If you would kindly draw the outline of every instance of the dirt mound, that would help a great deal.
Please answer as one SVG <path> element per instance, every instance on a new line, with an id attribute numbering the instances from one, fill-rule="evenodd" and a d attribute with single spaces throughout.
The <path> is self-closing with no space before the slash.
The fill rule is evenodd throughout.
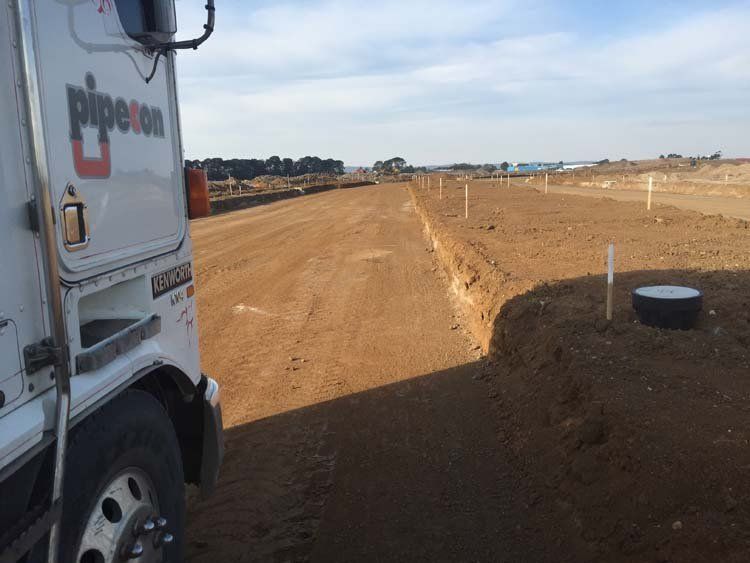
<path id="1" fill-rule="evenodd" d="M 515 431 L 509 443 L 531 474 L 548 467 L 538 493 L 551 499 L 572 533 L 582 539 L 591 558 L 606 553 L 607 559 L 696 561 L 743 560 L 747 552 L 748 508 L 748 435 L 744 421 L 747 416 L 747 345 L 750 332 L 747 315 L 733 315 L 728 311 L 739 305 L 725 289 L 731 284 L 748 296 L 750 280 L 722 272 L 670 271 L 621 274 L 618 302 L 626 304 L 630 287 L 672 281 L 700 287 L 712 297 L 712 306 L 723 300 L 722 318 L 704 316 L 697 330 L 689 332 L 665 332 L 641 326 L 627 307 L 619 307 L 617 321 L 609 325 L 602 320 L 601 278 L 592 276 L 539 287 L 508 302 L 495 321 L 492 348 L 495 357 L 504 359 L 494 382 L 502 408 L 511 414 Z"/>
<path id="2" fill-rule="evenodd" d="M 655 190 L 664 192 L 706 196 L 731 197 L 750 197 L 750 163 L 735 161 L 700 161 L 696 167 L 691 167 L 689 159 L 663 159 L 663 160 L 615 162 L 554 176 L 550 181 L 561 184 L 613 189 L 642 190 L 648 189 L 649 176 L 653 178 Z M 538 185 L 544 182 L 543 176 L 537 176 L 533 183 Z"/>
<path id="3" fill-rule="evenodd" d="M 209 182 L 209 192 L 211 199 L 236 196 L 255 191 L 275 191 L 293 188 L 304 188 L 312 186 L 330 185 L 340 180 L 335 175 L 325 174 L 306 174 L 292 177 L 269 175 L 259 176 L 251 180 L 243 180 L 231 179 Z M 341 178 L 342 182 L 349 183 L 355 180 Z"/>
<path id="4" fill-rule="evenodd" d="M 462 191 L 451 185 L 442 200 L 413 188 L 415 200 L 459 298 L 474 321 L 472 328 L 498 366 L 488 383 L 497 401 L 498 434 L 527 474 L 531 485 L 528 503 L 547 516 L 550 535 L 570 544 L 561 561 L 745 561 L 750 543 L 750 454 L 747 429 L 750 357 L 750 244 L 746 222 L 665 209 L 649 214 L 641 205 L 471 185 L 470 220 L 464 220 Z M 630 293 L 634 287 L 659 283 L 691 285 L 705 291 L 705 308 L 694 331 L 664 331 L 639 325 L 631 308 Z M 615 239 L 618 247 L 614 322 L 604 321 L 605 296 L 604 257 L 609 239 Z"/>
<path id="5" fill-rule="evenodd" d="M 750 164 L 744 163 L 740 164 L 736 163 L 719 163 L 713 164 L 708 164 L 698 167 L 692 175 L 698 179 L 710 180 L 722 182 L 728 180 L 731 182 L 737 182 L 750 183 Z"/>
<path id="6" fill-rule="evenodd" d="M 319 184 L 301 187 L 259 191 L 251 191 L 243 193 L 236 192 L 232 197 L 213 198 L 211 202 L 211 214 L 215 215 L 223 213 L 270 203 L 281 200 L 294 198 L 337 189 L 347 189 L 370 185 L 371 182 L 364 181 L 346 183 L 342 182 L 326 184 Z"/>

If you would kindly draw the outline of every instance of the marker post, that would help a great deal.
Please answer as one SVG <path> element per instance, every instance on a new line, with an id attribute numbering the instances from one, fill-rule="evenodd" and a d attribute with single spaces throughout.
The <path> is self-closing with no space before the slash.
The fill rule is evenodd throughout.
<path id="1" fill-rule="evenodd" d="M 615 252 L 614 243 L 610 243 L 608 250 L 608 265 L 607 288 L 607 294 L 606 317 L 607 321 L 611 321 L 613 317 L 613 289 L 614 267 L 614 258 Z"/>

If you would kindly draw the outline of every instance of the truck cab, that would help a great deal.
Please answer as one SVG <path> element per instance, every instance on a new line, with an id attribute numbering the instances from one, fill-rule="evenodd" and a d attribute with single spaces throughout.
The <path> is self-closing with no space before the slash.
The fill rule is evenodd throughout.
<path id="1" fill-rule="evenodd" d="M 0 102 L 5 109 L 0 137 L 0 383 L 0 561 L 182 561 L 185 483 L 194 483 L 207 495 L 215 485 L 224 450 L 218 384 L 201 372 L 188 207 L 175 73 L 175 50 L 201 44 L 213 30 L 213 0 L 208 1 L 208 22 L 200 39 L 175 43 L 176 21 L 173 0 L 11 0 L 0 12 Z"/>

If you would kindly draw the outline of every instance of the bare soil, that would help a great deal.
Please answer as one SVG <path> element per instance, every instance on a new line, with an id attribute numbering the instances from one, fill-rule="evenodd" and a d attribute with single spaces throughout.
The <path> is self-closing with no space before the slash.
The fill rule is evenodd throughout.
<path id="1" fill-rule="evenodd" d="M 323 192 L 336 189 L 347 189 L 372 184 L 368 181 L 348 182 L 339 181 L 334 183 L 310 185 L 303 188 L 299 187 L 294 188 L 274 189 L 259 191 L 250 191 L 240 192 L 236 190 L 233 195 L 211 198 L 211 215 L 215 215 L 279 201 Z"/>
<path id="2" fill-rule="evenodd" d="M 251 180 L 245 180 L 231 179 L 209 182 L 209 194 L 212 199 L 217 199 L 236 196 L 243 193 L 256 192 L 269 192 L 286 190 L 290 188 L 304 188 L 310 186 L 333 184 L 337 183 L 337 177 L 332 174 L 307 174 L 293 177 L 268 175 L 259 176 Z"/>
<path id="3" fill-rule="evenodd" d="M 362 185 L 376 182 L 378 178 L 377 174 L 369 173 L 335 175 L 333 174 L 315 173 L 289 177 L 285 176 L 264 175 L 256 177 L 252 180 L 242 180 L 232 179 L 208 182 L 209 190 L 209 195 L 212 201 L 252 194 L 282 193 L 292 189 L 309 191 L 317 187 L 335 185 Z"/>
<path id="4" fill-rule="evenodd" d="M 728 196 L 712 196 L 665 192 L 663 192 L 657 184 L 652 194 L 652 207 L 655 211 L 665 205 L 672 206 L 709 215 L 721 215 L 750 221 L 750 198 L 739 198 Z M 607 198 L 619 201 L 637 202 L 640 206 L 646 206 L 647 192 L 640 189 L 603 189 L 599 187 L 582 187 L 566 184 L 559 185 L 550 183 L 548 187 L 549 192 L 601 198 Z M 532 188 L 543 189 L 543 184 L 520 184 L 516 181 L 515 185 L 526 185 Z"/>
<path id="5" fill-rule="evenodd" d="M 537 520 L 546 521 L 545 541 L 559 544 L 558 561 L 747 561 L 750 544 L 750 434 L 747 429 L 750 392 L 750 232 L 746 221 L 698 214 L 664 206 L 648 213 L 641 204 L 540 192 L 523 188 L 498 188 L 484 182 L 470 185 L 469 220 L 464 218 L 464 184 L 450 181 L 439 201 L 437 189 L 428 193 L 412 186 L 413 196 L 453 290 L 474 333 L 496 365 L 486 383 L 496 404 L 498 440 L 509 450 L 517 476 L 527 485 L 524 500 Z M 700 288 L 705 294 L 705 307 L 695 330 L 683 332 L 654 329 L 639 325 L 631 308 L 631 290 L 649 284 L 679 284 Z M 605 247 L 613 239 L 617 247 L 614 322 L 605 322 Z"/>
<path id="6" fill-rule="evenodd" d="M 654 187 L 659 191 L 669 193 L 738 198 L 750 198 L 750 164 L 746 161 L 719 160 L 715 161 L 701 161 L 693 168 L 688 159 L 660 159 L 647 161 L 621 161 L 579 169 L 554 176 L 554 183 L 559 184 L 601 188 L 606 185 L 611 190 L 647 190 L 649 177 L 653 177 Z M 543 183 L 544 179 L 543 175 L 535 177 L 536 184 Z"/>
<path id="7" fill-rule="evenodd" d="M 681 562 L 746 561 L 750 542 L 750 455 L 748 426 L 750 387 L 750 244 L 748 222 L 660 207 L 649 213 L 642 204 L 540 192 L 525 187 L 499 188 L 483 181 L 470 184 L 469 220 L 464 218 L 464 183 L 449 182 L 439 201 L 436 177 L 430 193 L 396 184 L 330 191 L 193 222 L 203 365 L 221 383 L 227 433 L 227 456 L 216 495 L 206 501 L 190 500 L 188 540 L 189 561 L 588 561 Z M 691 285 L 705 292 L 705 308 L 694 331 L 672 332 L 640 326 L 630 307 L 630 290 L 654 282 Z M 604 322 L 606 245 L 616 241 L 617 263 L 614 322 Z"/>
<path id="8" fill-rule="evenodd" d="M 569 551 L 559 535 L 560 545 L 546 541 L 547 522 L 538 520 L 526 502 L 526 484 L 510 461 L 509 451 L 498 436 L 494 396 L 482 380 L 491 369 L 452 302 L 405 185 L 389 184 L 315 194 L 193 222 L 203 369 L 221 382 L 228 451 L 216 494 L 207 501 L 190 500 L 188 551 L 190 562 L 259 561 L 558 561 L 557 550 Z"/>

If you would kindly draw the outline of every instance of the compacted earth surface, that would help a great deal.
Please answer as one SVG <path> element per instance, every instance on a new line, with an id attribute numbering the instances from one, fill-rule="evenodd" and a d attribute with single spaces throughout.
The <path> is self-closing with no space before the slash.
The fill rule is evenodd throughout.
<path id="1" fill-rule="evenodd" d="M 557 524 L 551 533 L 565 535 L 575 546 L 559 559 L 623 561 L 746 561 L 750 550 L 750 454 L 746 421 L 750 411 L 750 231 L 745 221 L 689 212 L 661 205 L 648 212 L 644 204 L 578 197 L 515 186 L 505 189 L 484 182 L 469 185 L 469 219 L 465 219 L 465 183 L 449 182 L 441 193 L 412 187 L 413 198 L 431 236 L 435 250 L 475 334 L 496 366 L 487 382 L 495 399 L 501 436 L 529 487 L 526 502 Z M 631 306 L 631 292 L 635 287 L 660 284 L 687 285 L 704 291 L 704 308 L 693 331 L 670 331 L 641 326 Z M 607 245 L 615 242 L 616 265 L 613 321 L 605 321 Z"/>
<path id="2" fill-rule="evenodd" d="M 191 497 L 187 541 L 189 561 L 675 561 L 746 561 L 750 546 L 749 356 L 750 330 L 749 224 L 658 205 L 648 213 L 643 204 L 539 192 L 524 185 L 504 189 L 483 181 L 469 185 L 469 219 L 465 218 L 465 183 L 445 182 L 441 196 L 435 176 L 428 191 L 406 183 L 359 187 L 305 196 L 193 222 L 203 368 L 221 382 L 228 450 L 217 493 L 206 501 Z M 685 284 L 704 291 L 704 308 L 693 331 L 666 331 L 641 326 L 631 308 L 632 288 L 652 284 Z M 605 321 L 606 251 L 611 240 L 616 248 L 614 319 Z"/>
<path id="3" fill-rule="evenodd" d="M 634 161 L 623 160 L 578 168 L 574 171 L 565 171 L 556 176 L 563 184 L 601 188 L 605 186 L 613 191 L 626 190 L 647 190 L 649 178 L 653 181 L 655 188 L 664 193 L 687 194 L 725 198 L 741 199 L 750 196 L 750 163 L 747 159 L 731 160 L 697 161 L 693 167 L 691 159 L 665 159 Z"/>
<path id="4" fill-rule="evenodd" d="M 217 492 L 206 502 L 191 498 L 187 541 L 189 561 L 556 561 L 555 548 L 545 540 L 545 523 L 536 521 L 525 505 L 524 482 L 519 480 L 496 430 L 494 404 L 483 378 L 489 367 L 452 303 L 406 186 L 393 184 L 329 191 L 193 222 L 203 369 L 221 382 L 228 449 Z"/>
<path id="5" fill-rule="evenodd" d="M 706 214 L 722 215 L 728 217 L 750 220 L 750 198 L 740 198 L 722 195 L 712 196 L 701 193 L 676 193 L 664 191 L 663 187 L 656 183 L 652 196 L 652 204 L 654 208 L 664 205 L 669 205 Z M 622 187 L 605 189 L 600 186 L 582 186 L 559 183 L 559 177 L 549 177 L 548 182 L 548 191 L 554 193 L 560 193 L 632 202 L 636 202 L 643 206 L 647 200 L 647 181 L 640 186 L 634 184 L 627 188 Z M 537 178 L 529 183 L 531 187 L 544 190 L 544 178 Z M 515 185 L 524 185 L 523 180 L 517 180 Z"/>

